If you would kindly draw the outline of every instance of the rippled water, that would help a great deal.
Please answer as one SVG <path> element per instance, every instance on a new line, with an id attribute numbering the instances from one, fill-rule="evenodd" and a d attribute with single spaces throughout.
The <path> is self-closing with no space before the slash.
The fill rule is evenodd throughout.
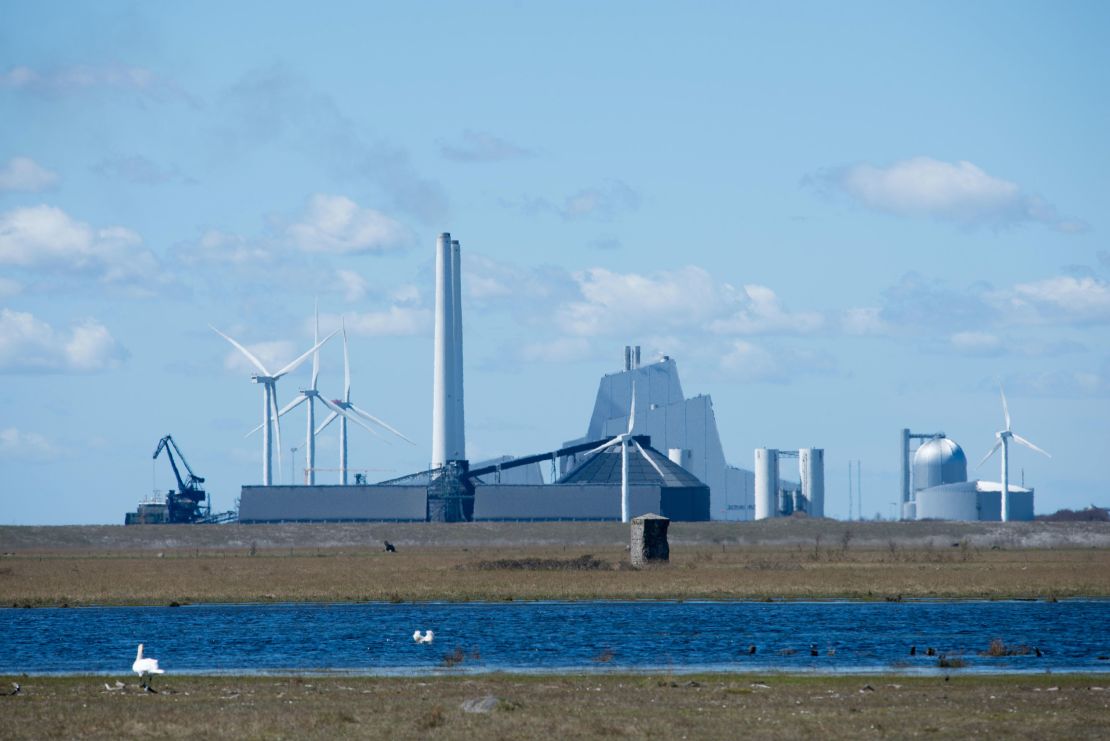
<path id="1" fill-rule="evenodd" d="M 0 673 L 126 673 L 140 641 L 169 673 L 346 672 L 389 675 L 500 671 L 718 671 L 919 672 L 942 671 L 926 649 L 961 658 L 968 665 L 959 671 L 1037 672 L 1042 671 L 1110 671 L 1110 631 L 1110 601 L 916 602 L 890 603 L 828 602 L 586 602 L 216 605 L 55 609 L 0 609 Z M 1029 646 L 1029 654 L 998 657 L 981 656 L 994 638 L 1012 647 Z M 411 638 L 415 629 L 435 631 L 434 644 L 417 646 Z"/>

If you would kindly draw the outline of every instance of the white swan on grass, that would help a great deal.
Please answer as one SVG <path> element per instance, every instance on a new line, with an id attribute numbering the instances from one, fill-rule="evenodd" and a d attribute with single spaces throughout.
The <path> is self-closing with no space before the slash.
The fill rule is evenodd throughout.
<path id="1" fill-rule="evenodd" d="M 152 675 L 166 673 L 158 666 L 158 660 L 153 658 L 144 658 L 143 653 L 143 644 L 139 643 L 136 658 L 132 665 L 132 670 L 139 675 L 141 686 L 150 691 L 152 690 L 150 683 Z"/>
<path id="2" fill-rule="evenodd" d="M 422 634 L 420 630 L 414 631 L 413 636 L 414 641 L 419 644 L 432 644 L 434 637 L 434 632 L 429 629 Z"/>

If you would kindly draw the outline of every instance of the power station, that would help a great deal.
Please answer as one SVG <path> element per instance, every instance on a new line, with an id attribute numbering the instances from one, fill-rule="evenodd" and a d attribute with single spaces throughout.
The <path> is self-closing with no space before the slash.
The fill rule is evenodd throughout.
<path id="1" fill-rule="evenodd" d="M 756 448 L 753 471 L 727 463 L 712 401 L 708 395 L 685 396 L 674 359 L 665 355 L 644 362 L 639 345 L 624 346 L 623 368 L 601 378 L 585 434 L 550 451 L 471 464 L 467 457 L 464 396 L 461 246 L 448 232 L 436 238 L 430 469 L 373 484 L 358 476 L 353 486 L 347 482 L 346 434 L 348 422 L 410 440 L 387 423 L 351 403 L 347 335 L 343 330 L 345 397 L 331 401 L 317 392 L 318 351 L 335 333 L 320 340 L 318 330 L 311 349 L 274 374 L 238 342 L 221 332 L 259 371 L 250 380 L 263 386 L 263 484 L 242 486 L 239 517 L 243 523 L 309 521 L 476 521 L 627 520 L 652 511 L 675 520 L 758 520 L 799 515 L 825 517 L 825 449 Z M 1033 490 L 1008 485 L 1009 441 L 1044 452 L 1012 431 L 1004 395 L 1005 425 L 989 455 L 1002 450 L 1002 484 L 968 480 L 963 451 L 942 433 L 917 433 L 902 429 L 901 519 L 1032 519 Z M 273 486 L 271 478 L 272 437 L 277 439 L 280 466 L 280 417 L 305 401 L 309 402 L 306 486 Z M 315 484 L 314 437 L 335 419 L 342 425 L 339 485 Z M 284 408 L 277 410 L 276 381 L 309 358 L 313 357 L 312 386 Z M 317 399 L 332 412 L 322 425 L 314 428 L 313 405 Z M 797 482 L 780 470 L 783 459 L 797 460 Z M 911 443 L 921 441 L 910 464 Z"/>

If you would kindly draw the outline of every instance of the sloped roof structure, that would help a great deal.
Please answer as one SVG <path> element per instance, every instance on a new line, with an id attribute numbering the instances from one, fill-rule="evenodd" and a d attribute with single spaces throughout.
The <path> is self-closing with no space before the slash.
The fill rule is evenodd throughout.
<path id="1" fill-rule="evenodd" d="M 643 445 L 644 451 L 664 474 L 661 478 L 659 473 L 634 447 L 629 450 L 629 485 L 651 485 L 669 487 L 701 487 L 706 485 L 691 473 L 658 451 L 648 445 Z M 621 484 L 621 454 L 620 445 L 616 445 L 589 457 L 559 480 L 559 484 Z"/>

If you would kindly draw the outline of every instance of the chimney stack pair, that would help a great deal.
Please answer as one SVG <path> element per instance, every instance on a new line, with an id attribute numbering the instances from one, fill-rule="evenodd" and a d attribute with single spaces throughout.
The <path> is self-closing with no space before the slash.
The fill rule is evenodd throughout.
<path id="1" fill-rule="evenodd" d="M 628 371 L 640 367 L 641 357 L 641 350 L 640 346 L 625 346 L 625 370 Z"/>

